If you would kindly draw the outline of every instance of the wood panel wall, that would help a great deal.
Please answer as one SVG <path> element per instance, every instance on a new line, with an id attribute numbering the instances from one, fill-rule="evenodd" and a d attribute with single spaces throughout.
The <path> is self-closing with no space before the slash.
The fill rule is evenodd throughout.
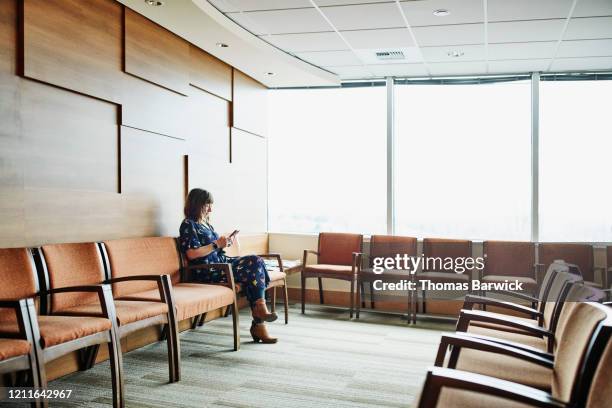
<path id="1" fill-rule="evenodd" d="M 188 188 L 199 187 L 211 190 L 215 196 L 214 222 L 220 231 L 238 228 L 245 232 L 260 233 L 266 230 L 266 160 L 265 87 L 186 41 L 113 0 L 1 0 L 0 5 L 0 206 L 0 247 L 32 246 L 57 242 L 76 242 L 153 235 L 176 235 L 182 216 L 183 200 Z"/>

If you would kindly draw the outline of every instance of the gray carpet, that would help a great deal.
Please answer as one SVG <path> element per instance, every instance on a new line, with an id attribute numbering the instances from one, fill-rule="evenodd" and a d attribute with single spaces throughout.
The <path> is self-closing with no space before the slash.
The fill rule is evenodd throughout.
<path id="1" fill-rule="evenodd" d="M 124 368 L 128 407 L 377 407 L 405 407 L 410 405 L 421 386 L 427 367 L 433 363 L 441 331 L 452 330 L 453 324 L 437 322 L 419 322 L 416 327 L 408 325 L 397 316 L 363 312 L 360 321 L 349 321 L 346 310 L 315 306 L 309 307 L 303 317 L 296 306 L 292 306 L 288 326 L 280 320 L 269 324 L 270 333 L 280 339 L 276 345 L 253 344 L 248 331 L 250 320 L 247 309 L 241 313 L 241 351 L 232 352 L 231 318 L 218 319 L 192 331 L 181 333 L 182 378 L 179 383 L 167 384 L 166 342 L 153 344 L 124 355 Z M 52 382 L 51 388 L 70 388 L 75 391 L 70 402 L 52 402 L 50 406 L 111 407 L 110 373 L 107 361 L 86 372 L 78 372 Z"/>

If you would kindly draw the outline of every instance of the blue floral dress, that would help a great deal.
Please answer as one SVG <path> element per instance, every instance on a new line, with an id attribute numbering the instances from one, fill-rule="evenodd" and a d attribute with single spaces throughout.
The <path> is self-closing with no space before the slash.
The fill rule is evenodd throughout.
<path id="1" fill-rule="evenodd" d="M 197 258 L 189 261 L 190 265 L 217 263 L 231 263 L 235 282 L 240 284 L 251 306 L 259 299 L 264 297 L 265 290 L 269 283 L 270 279 L 263 259 L 255 255 L 239 257 L 227 257 L 221 248 L 203 257 Z M 180 248 L 183 253 L 190 249 L 196 249 L 210 244 L 220 238 L 211 225 L 199 223 L 186 218 L 181 224 L 179 240 Z M 194 280 L 205 283 L 227 282 L 226 278 L 221 270 L 194 270 L 192 275 Z"/>

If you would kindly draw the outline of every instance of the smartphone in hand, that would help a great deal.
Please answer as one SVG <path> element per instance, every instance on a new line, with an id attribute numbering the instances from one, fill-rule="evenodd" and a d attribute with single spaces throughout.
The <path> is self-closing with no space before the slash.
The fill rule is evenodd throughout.
<path id="1" fill-rule="evenodd" d="M 229 236 L 228 238 L 231 239 L 233 239 L 235 236 L 236 235 L 239 233 L 239 230 L 234 230 Z"/>

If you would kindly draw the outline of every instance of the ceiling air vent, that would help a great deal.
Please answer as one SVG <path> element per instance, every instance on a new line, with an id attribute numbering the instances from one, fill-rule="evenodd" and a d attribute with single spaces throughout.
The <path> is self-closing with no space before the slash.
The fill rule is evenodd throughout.
<path id="1" fill-rule="evenodd" d="M 378 60 L 384 60 L 382 61 L 391 60 L 400 60 L 405 59 L 404 53 L 401 51 L 382 51 L 380 52 L 376 52 L 376 56 Z"/>

